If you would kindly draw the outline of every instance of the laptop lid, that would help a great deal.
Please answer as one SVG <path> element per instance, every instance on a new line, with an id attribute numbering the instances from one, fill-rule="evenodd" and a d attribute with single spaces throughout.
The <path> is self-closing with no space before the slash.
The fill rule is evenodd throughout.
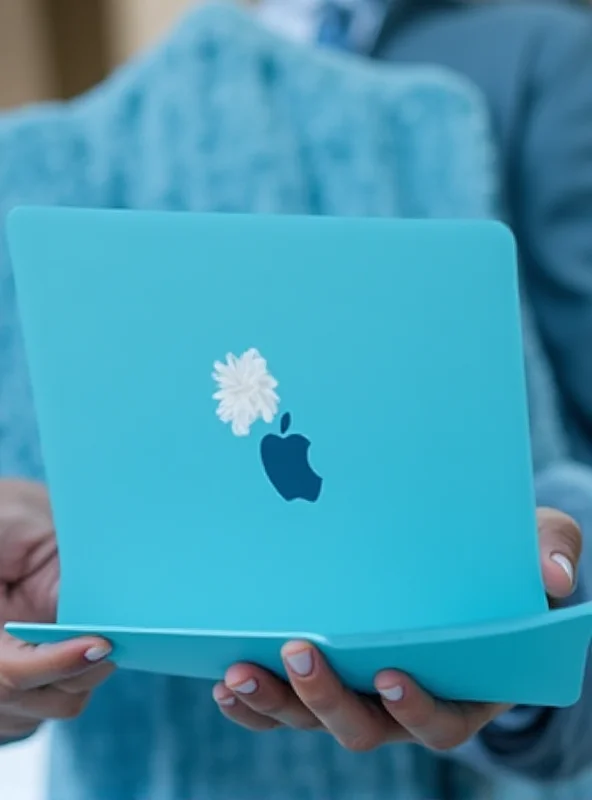
<path id="1" fill-rule="evenodd" d="M 62 562 L 59 620 L 65 624 L 259 631 L 302 630 L 334 635 L 420 629 L 480 623 L 542 613 L 546 608 L 538 561 L 514 244 L 508 230 L 493 222 L 367 220 L 21 208 L 9 217 L 9 235 L 24 334 Z"/>

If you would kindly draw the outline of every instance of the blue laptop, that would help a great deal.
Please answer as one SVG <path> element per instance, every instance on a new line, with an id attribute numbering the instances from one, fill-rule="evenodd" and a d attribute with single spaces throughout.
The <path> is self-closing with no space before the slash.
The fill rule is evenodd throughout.
<path id="1" fill-rule="evenodd" d="M 578 699 L 592 627 L 592 605 L 549 612 L 539 564 L 520 328 L 515 247 L 509 231 L 495 222 L 373 220 L 26 208 L 13 211 L 7 227 L 63 573 L 57 625 L 8 625 L 11 634 L 33 643 L 58 641 L 85 633 L 102 634 L 114 643 L 114 660 L 123 668 L 217 680 L 233 661 L 254 661 L 281 674 L 280 646 L 290 638 L 306 638 L 316 643 L 349 686 L 369 692 L 376 671 L 389 667 L 405 670 L 436 695 L 455 699 L 565 705 Z"/>

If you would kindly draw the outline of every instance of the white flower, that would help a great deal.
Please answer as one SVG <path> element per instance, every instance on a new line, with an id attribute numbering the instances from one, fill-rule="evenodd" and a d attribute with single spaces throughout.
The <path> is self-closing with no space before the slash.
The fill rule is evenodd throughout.
<path id="1" fill-rule="evenodd" d="M 251 425 L 261 417 L 267 424 L 271 422 L 277 413 L 279 398 L 275 391 L 278 383 L 267 370 L 267 362 L 256 349 L 252 348 L 239 357 L 228 353 L 225 363 L 215 362 L 213 377 L 220 388 L 212 397 L 219 402 L 216 414 L 225 423 L 232 422 L 232 432 L 237 436 L 245 436 L 249 435 Z"/>

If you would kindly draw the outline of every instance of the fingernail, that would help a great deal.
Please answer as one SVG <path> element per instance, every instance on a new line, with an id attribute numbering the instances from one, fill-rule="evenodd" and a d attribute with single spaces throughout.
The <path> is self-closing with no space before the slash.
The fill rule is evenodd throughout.
<path id="1" fill-rule="evenodd" d="M 395 686 L 387 688 L 383 688 L 379 689 L 380 694 L 389 702 L 398 702 L 402 700 L 404 695 L 403 687 L 399 685 L 395 685 Z"/>
<path id="2" fill-rule="evenodd" d="M 313 672 L 313 662 L 312 651 L 308 648 L 298 652 L 285 655 L 286 661 L 292 671 L 297 675 L 301 677 L 307 677 Z"/>
<path id="3" fill-rule="evenodd" d="M 241 684 L 229 687 L 234 691 L 240 694 L 251 695 L 255 693 L 258 689 L 258 685 L 255 679 L 250 679 L 245 682 Z"/>
<path id="4" fill-rule="evenodd" d="M 216 687 L 213 692 L 214 700 L 221 706 L 225 707 L 229 707 L 235 705 L 237 701 L 235 697 L 231 695 L 224 695 L 224 689 L 220 687 Z"/>
<path id="5" fill-rule="evenodd" d="M 568 577 L 571 585 L 573 585 L 574 581 L 574 575 L 575 573 L 574 568 L 570 560 L 564 555 L 560 553 L 553 553 L 550 557 L 552 561 L 560 566 L 564 571 Z"/>
<path id="6" fill-rule="evenodd" d="M 106 658 L 111 654 L 112 650 L 109 646 L 96 646 L 88 649 L 84 654 L 85 660 L 91 663 L 96 663 Z"/>

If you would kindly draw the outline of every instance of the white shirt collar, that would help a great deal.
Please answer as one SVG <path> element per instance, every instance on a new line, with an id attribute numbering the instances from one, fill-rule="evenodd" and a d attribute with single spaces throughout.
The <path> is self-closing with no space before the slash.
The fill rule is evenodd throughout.
<path id="1" fill-rule="evenodd" d="M 316 41 L 323 11 L 326 6 L 326 0 L 261 0 L 255 8 L 255 13 L 266 26 L 277 33 L 295 41 L 312 43 Z M 350 31 L 351 49 L 358 52 L 366 52 L 376 36 L 385 16 L 386 4 L 385 0 L 329 0 L 334 5 L 351 10 L 354 15 Z"/>

